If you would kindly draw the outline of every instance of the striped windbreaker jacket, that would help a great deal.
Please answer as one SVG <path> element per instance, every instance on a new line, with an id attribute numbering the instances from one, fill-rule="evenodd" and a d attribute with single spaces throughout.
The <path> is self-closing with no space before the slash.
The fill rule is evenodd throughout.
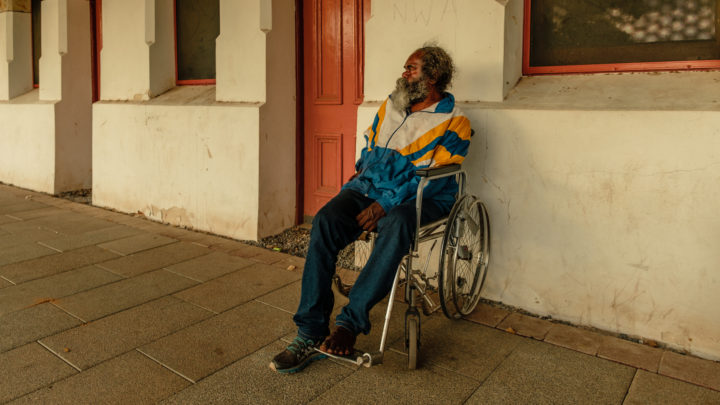
<path id="1" fill-rule="evenodd" d="M 386 99 L 378 111 L 372 124 L 365 132 L 366 145 L 355 167 L 359 175 L 344 185 L 342 189 L 351 189 L 357 191 L 378 202 L 387 213 L 394 207 L 408 200 L 415 198 L 419 179 L 415 174 L 416 169 L 461 163 L 467 153 L 471 135 L 471 129 L 469 121 L 455 105 L 454 96 L 449 93 L 444 93 L 444 98 L 437 103 L 423 110 L 408 114 L 393 107 L 391 98 Z M 458 187 L 453 176 L 430 182 L 423 192 L 423 199 L 430 198 L 450 209 L 454 201 Z"/>

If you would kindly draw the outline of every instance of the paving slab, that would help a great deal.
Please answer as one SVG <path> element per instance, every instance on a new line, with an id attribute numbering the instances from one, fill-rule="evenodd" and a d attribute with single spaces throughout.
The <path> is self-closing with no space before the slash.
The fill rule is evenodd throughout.
<path id="1" fill-rule="evenodd" d="M 718 391 L 720 391 L 720 362 L 716 362 L 683 355 L 669 351 L 665 351 L 662 357 L 658 373 L 670 377 L 695 384 Z"/>
<path id="2" fill-rule="evenodd" d="M 596 355 L 602 340 L 602 336 L 596 333 L 580 328 L 562 324 L 553 324 L 552 328 L 550 329 L 545 338 L 545 342 L 577 351 L 590 355 Z"/>
<path id="3" fill-rule="evenodd" d="M 54 302 L 61 308 L 87 322 L 136 306 L 179 291 L 197 284 L 196 282 L 187 278 L 173 274 L 164 270 L 159 270 L 119 281 L 60 299 Z"/>
<path id="4" fill-rule="evenodd" d="M 183 242 L 177 242 L 116 259 L 102 263 L 102 267 L 122 276 L 130 277 L 176 264 L 203 255 L 211 253 L 210 249 L 189 243 Z"/>
<path id="5" fill-rule="evenodd" d="M 484 380 L 516 347 L 523 343 L 526 339 L 491 328 L 462 320 L 451 320 L 439 315 L 433 322 L 421 322 L 421 336 L 418 363 L 423 364 L 432 364 L 458 373 L 480 381 Z M 392 348 L 404 352 L 404 341 L 398 341 Z"/>
<path id="6" fill-rule="evenodd" d="M 79 327 L 42 339 L 41 342 L 60 357 L 77 367 L 84 370 L 101 362 L 141 346 L 210 317 L 213 313 L 171 297 L 164 297 L 159 299 L 101 319 Z"/>
<path id="7" fill-rule="evenodd" d="M 559 347 L 524 338 L 523 344 L 519 345 L 489 376 L 480 387 L 468 400 L 468 404 L 487 403 L 491 404 L 520 403 L 549 404 L 617 404 L 622 402 L 635 373 L 633 368 Z"/>
<path id="8" fill-rule="evenodd" d="M 17 212 L 27 211 L 36 209 L 47 208 L 48 206 L 44 204 L 30 200 L 18 200 L 6 204 L 0 205 L 0 213 L 5 215 L 9 214 L 13 214 Z"/>
<path id="9" fill-rule="evenodd" d="M 439 367 L 428 366 L 415 370 L 408 370 L 406 357 L 393 352 L 386 352 L 384 364 L 370 368 L 361 367 L 318 397 L 309 403 L 316 404 L 352 404 L 385 403 L 396 404 L 429 403 L 447 404 L 462 403 L 479 386 L 479 382 Z M 309 367 L 326 367 L 321 361 Z"/>
<path id="10" fill-rule="evenodd" d="M 659 367 L 660 360 L 664 351 L 659 348 L 654 348 L 610 336 L 602 336 L 601 344 L 598 350 L 597 356 L 602 358 L 611 360 L 637 368 L 653 372 L 657 372 Z"/>
<path id="11" fill-rule="evenodd" d="M 0 353 L 37 340 L 44 337 L 72 328 L 81 324 L 81 322 L 50 303 L 45 303 L 22 310 L 0 316 Z"/>
<path id="12" fill-rule="evenodd" d="M 543 340 L 553 324 L 548 321 L 518 313 L 512 313 L 496 326 L 497 328 L 506 331 L 520 335 L 533 338 L 539 340 Z"/>
<path id="13" fill-rule="evenodd" d="M 6 236 L 0 237 L 0 248 L 22 244 L 29 242 L 41 241 L 41 240 L 54 238 L 60 235 L 58 232 L 37 225 L 26 221 L 18 221 L 16 222 L 0 225 L 0 229 L 6 234 L 10 234 L 14 239 L 6 240 Z"/>
<path id="14" fill-rule="evenodd" d="M 66 212 L 62 214 L 36 218 L 26 222 L 34 224 L 59 232 L 63 234 L 74 235 L 95 231 L 114 226 L 112 222 L 65 210 Z"/>
<path id="15" fill-rule="evenodd" d="M 0 257 L 0 266 L 24 261 L 40 257 L 58 253 L 57 251 L 35 243 L 31 243 L 27 244 L 22 244 L 6 247 L 2 249 L 2 254 Z"/>
<path id="16" fill-rule="evenodd" d="M 306 404 L 351 374 L 353 370 L 327 360 L 319 360 L 305 368 L 302 372 L 293 374 L 282 374 L 272 371 L 269 367 L 270 360 L 287 346 L 284 342 L 276 341 L 268 345 L 202 380 L 194 386 L 189 387 L 163 402 L 161 404 L 205 404 L 216 403 L 237 404 L 242 403 L 251 404 Z"/>
<path id="17" fill-rule="evenodd" d="M 17 404 L 36 403 L 55 404 L 131 404 L 154 403 L 171 395 L 187 387 L 190 383 L 139 353 L 132 351 L 90 369 L 25 396 L 12 403 Z"/>
<path id="18" fill-rule="evenodd" d="M 0 315 L 48 302 L 53 302 L 58 299 L 64 297 L 117 281 L 122 277 L 93 266 L 83 268 L 62 273 L 52 276 L 5 288 L 0 295 Z"/>
<path id="19" fill-rule="evenodd" d="M 165 269 L 174 273 L 202 282 L 208 281 L 243 268 L 256 263 L 248 259 L 229 255 L 222 252 L 213 252 L 207 255 L 197 257 L 180 263 L 165 267 Z"/>
<path id="20" fill-rule="evenodd" d="M 75 235 L 63 235 L 53 234 L 52 236 L 39 239 L 41 244 L 63 252 L 87 246 L 94 245 L 134 235 L 138 235 L 141 231 L 124 225 L 115 225 L 110 227 Z"/>
<path id="21" fill-rule="evenodd" d="M 716 404 L 720 404 L 720 392 L 686 383 L 642 370 L 637 370 L 637 373 L 628 392 L 623 405 L 643 405 L 647 404 L 660 405 L 683 404 L 701 404 L 705 405 Z"/>
<path id="22" fill-rule="evenodd" d="M 268 265 L 260 263 L 255 263 L 229 274 L 175 294 L 175 296 L 203 307 L 219 313 L 241 304 L 300 279 L 302 275 L 298 272 L 284 270 Z"/>
<path id="23" fill-rule="evenodd" d="M 0 225 L 10 223 L 12 223 L 20 221 L 21 220 L 16 217 L 14 217 L 6 215 L 0 215 Z M 2 234 L 3 230 L 0 234 Z"/>
<path id="24" fill-rule="evenodd" d="M 66 210 L 56 207 L 49 206 L 45 206 L 42 208 L 36 208 L 31 210 L 25 211 L 15 212 L 11 214 L 12 217 L 17 218 L 21 220 L 28 220 L 32 219 L 52 215 L 63 214 Z"/>
<path id="25" fill-rule="evenodd" d="M 32 392 L 78 372 L 36 343 L 32 343 L 1 354 L 0 355 L 0 394 L 0 404 Z"/>
<path id="26" fill-rule="evenodd" d="M 90 246 L 62 253 L 56 252 L 52 255 L 3 266 L 0 266 L 0 275 L 17 284 L 40 278 L 91 265 L 119 257 L 117 254 L 95 246 Z"/>
<path id="27" fill-rule="evenodd" d="M 138 252 L 170 244 L 179 241 L 176 239 L 170 238 L 160 235 L 144 233 L 109 242 L 104 243 L 97 245 L 100 247 L 119 254 L 125 256 Z"/>
<path id="28" fill-rule="evenodd" d="M 488 326 L 495 327 L 507 317 L 511 313 L 504 309 L 492 306 L 481 302 L 472 313 L 465 317 L 466 320 Z"/>
<path id="29" fill-rule="evenodd" d="M 277 254 L 277 252 L 269 251 L 266 249 L 255 246 L 240 244 L 238 246 L 228 252 L 230 254 L 234 256 L 242 257 L 247 258 L 252 258 L 258 261 L 256 258 L 262 256 L 264 260 L 269 257 L 275 257 Z M 277 260 L 269 260 L 271 263 L 279 261 L 279 257 Z"/>
<path id="30" fill-rule="evenodd" d="M 252 301 L 248 303 L 218 315 L 142 347 L 139 350 L 171 369 L 195 382 L 260 349 L 293 330 L 295 326 L 286 313 L 261 303 Z"/>
<path id="31" fill-rule="evenodd" d="M 280 260 L 272 262 L 272 265 L 279 268 L 286 270 L 295 270 L 302 271 L 304 268 L 305 258 L 300 257 L 282 253 L 278 253 Z"/>

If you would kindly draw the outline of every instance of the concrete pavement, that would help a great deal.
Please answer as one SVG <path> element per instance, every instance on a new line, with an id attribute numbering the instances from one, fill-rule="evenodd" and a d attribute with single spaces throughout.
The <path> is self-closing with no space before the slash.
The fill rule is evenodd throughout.
<path id="1" fill-rule="evenodd" d="M 485 305 L 465 320 L 450 321 L 438 314 L 423 319 L 420 369 L 410 372 L 403 346 L 402 305 L 396 306 L 385 364 L 368 369 L 325 360 L 311 364 L 304 372 L 287 376 L 271 372 L 268 361 L 292 339 L 295 330 L 291 318 L 299 299 L 303 259 L 214 236 L 158 224 L 141 217 L 126 215 L 0 184 L 0 403 L 254 403 L 493 403 L 720 404 L 720 364 Z M 372 349 L 379 343 L 379 326 L 370 335 L 359 337 L 358 348 Z M 373 310 L 374 325 L 381 325 L 385 303 Z"/>

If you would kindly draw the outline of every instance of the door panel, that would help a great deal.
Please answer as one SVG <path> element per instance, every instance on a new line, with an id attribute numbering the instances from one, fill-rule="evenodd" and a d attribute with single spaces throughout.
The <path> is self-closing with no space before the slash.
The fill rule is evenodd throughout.
<path id="1" fill-rule="evenodd" d="M 303 4 L 304 89 L 304 161 L 303 165 L 304 173 L 303 212 L 305 216 L 311 216 L 339 191 L 342 185 L 354 172 L 357 107 L 363 100 L 363 25 L 369 16 L 369 0 L 305 0 Z"/>

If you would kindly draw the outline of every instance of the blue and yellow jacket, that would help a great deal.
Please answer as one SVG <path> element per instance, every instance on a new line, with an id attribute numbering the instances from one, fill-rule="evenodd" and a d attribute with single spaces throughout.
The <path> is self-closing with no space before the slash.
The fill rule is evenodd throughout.
<path id="1" fill-rule="evenodd" d="M 344 185 L 342 189 L 351 189 L 361 193 L 378 202 L 386 212 L 406 201 L 415 198 L 420 177 L 414 175 L 417 169 L 462 163 L 467 153 L 470 142 L 471 132 L 470 122 L 456 106 L 453 94 L 444 93 L 444 99 L 425 109 L 409 114 L 405 111 L 399 111 L 393 107 L 391 98 L 386 99 L 378 111 L 372 124 L 365 132 L 366 146 L 355 166 L 359 175 Z M 431 198 L 449 209 L 454 202 L 457 186 L 454 176 L 431 181 L 423 191 L 423 198 Z"/>

